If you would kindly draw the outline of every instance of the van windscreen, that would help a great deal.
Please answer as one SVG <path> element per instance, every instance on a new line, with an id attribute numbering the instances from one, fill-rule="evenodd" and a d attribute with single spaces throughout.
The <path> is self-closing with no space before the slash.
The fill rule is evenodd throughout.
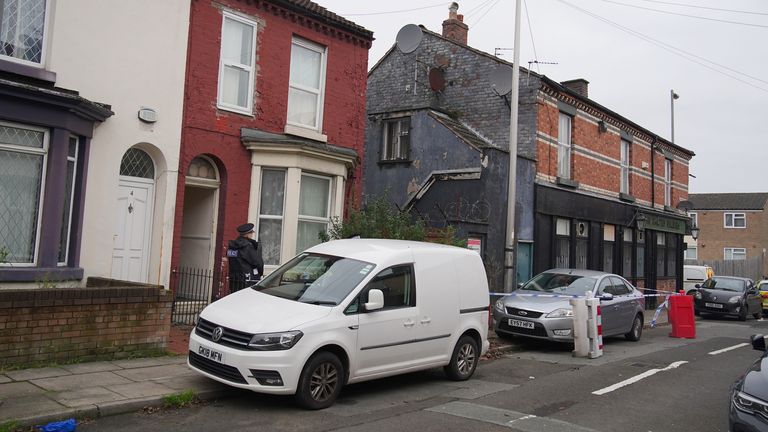
<path id="1" fill-rule="evenodd" d="M 317 254 L 305 253 L 298 256 L 273 272 L 252 288 L 266 294 L 306 303 L 334 306 L 338 304 L 375 268 L 373 264 L 349 258 Z"/>

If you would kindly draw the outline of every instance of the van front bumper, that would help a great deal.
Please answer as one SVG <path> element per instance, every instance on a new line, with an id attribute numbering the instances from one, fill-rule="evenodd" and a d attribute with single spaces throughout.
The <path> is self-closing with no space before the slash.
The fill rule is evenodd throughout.
<path id="1" fill-rule="evenodd" d="M 212 342 L 197 335 L 193 328 L 189 340 L 189 349 L 188 364 L 190 368 L 212 379 L 235 387 L 247 389 L 260 393 L 277 394 L 295 394 L 300 374 L 305 360 L 308 355 L 301 348 L 301 341 L 289 350 L 265 351 L 256 351 L 236 349 Z"/>

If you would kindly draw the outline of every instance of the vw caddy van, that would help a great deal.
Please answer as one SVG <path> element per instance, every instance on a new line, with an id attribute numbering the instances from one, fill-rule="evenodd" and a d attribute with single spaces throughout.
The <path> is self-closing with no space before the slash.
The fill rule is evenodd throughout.
<path id="1" fill-rule="evenodd" d="M 474 251 L 450 246 L 419 242 L 376 239 L 349 239 L 328 242 L 315 246 L 300 254 L 251 287 L 235 292 L 203 309 L 190 336 L 188 362 L 191 368 L 210 378 L 233 386 L 270 394 L 293 394 L 300 405 L 309 409 L 323 409 L 333 404 L 343 385 L 442 366 L 450 380 L 467 380 L 473 375 L 480 357 L 488 348 L 489 293 L 485 271 L 479 255 Z"/>

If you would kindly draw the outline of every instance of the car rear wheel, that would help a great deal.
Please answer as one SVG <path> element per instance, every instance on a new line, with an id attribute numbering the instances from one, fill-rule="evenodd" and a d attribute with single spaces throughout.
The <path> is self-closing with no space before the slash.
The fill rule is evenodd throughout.
<path id="1" fill-rule="evenodd" d="M 327 351 L 322 351 L 311 357 L 307 362 L 301 374 L 297 390 L 295 396 L 297 403 L 304 408 L 314 410 L 327 408 L 333 404 L 340 393 L 343 383 L 345 375 L 343 365 L 337 356 Z"/>
<path id="2" fill-rule="evenodd" d="M 465 335 L 460 338 L 453 351 L 450 362 L 444 369 L 447 376 L 451 379 L 457 381 L 461 381 L 469 379 L 473 374 L 477 366 L 479 359 L 479 351 L 476 340 L 467 335 Z"/>
<path id="3" fill-rule="evenodd" d="M 625 334 L 626 339 L 633 341 L 639 341 L 641 337 L 642 333 L 643 325 L 643 319 L 641 315 L 637 314 L 634 319 L 632 327 L 630 331 Z"/>

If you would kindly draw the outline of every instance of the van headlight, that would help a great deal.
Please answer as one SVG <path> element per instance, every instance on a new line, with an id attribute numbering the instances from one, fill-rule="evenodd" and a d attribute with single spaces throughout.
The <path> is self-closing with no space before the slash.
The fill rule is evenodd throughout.
<path id="1" fill-rule="evenodd" d="M 572 309 L 563 308 L 559 308 L 551 312 L 546 315 L 547 318 L 555 318 L 572 317 L 573 313 Z"/>
<path id="2" fill-rule="evenodd" d="M 728 303 L 733 303 L 731 304 L 739 303 L 741 299 L 741 296 L 733 296 L 729 298 Z"/>
<path id="3" fill-rule="evenodd" d="M 505 313 L 504 299 L 503 297 L 498 299 L 497 299 L 494 304 L 495 309 L 500 312 Z"/>
<path id="4" fill-rule="evenodd" d="M 287 331 L 289 332 L 267 333 L 253 335 L 248 345 L 250 349 L 265 351 L 278 350 L 286 350 L 291 348 L 300 340 L 303 335 L 302 331 Z"/>

